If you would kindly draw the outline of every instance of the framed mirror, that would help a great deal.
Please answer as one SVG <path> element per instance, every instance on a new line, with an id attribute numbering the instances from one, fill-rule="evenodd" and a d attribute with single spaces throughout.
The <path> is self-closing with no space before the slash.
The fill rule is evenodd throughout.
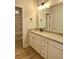
<path id="1" fill-rule="evenodd" d="M 44 30 L 52 32 L 63 33 L 63 3 L 58 4 L 53 6 L 48 7 L 50 8 L 38 9 L 38 17 L 37 15 L 38 19 L 38 25 L 37 23 L 39 29 L 40 28 L 44 28 Z"/>

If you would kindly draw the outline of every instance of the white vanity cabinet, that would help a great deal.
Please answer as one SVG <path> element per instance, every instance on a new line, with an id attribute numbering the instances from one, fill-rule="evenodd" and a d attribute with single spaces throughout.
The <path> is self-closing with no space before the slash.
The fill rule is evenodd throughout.
<path id="1" fill-rule="evenodd" d="M 48 59 L 63 59 L 63 49 L 61 48 L 63 48 L 62 44 L 60 44 L 56 42 L 49 40 L 48 43 Z"/>
<path id="2" fill-rule="evenodd" d="M 44 59 L 63 59 L 63 44 L 52 40 L 52 39 L 49 38 L 41 35 L 38 33 L 38 34 L 31 32 L 29 32 L 29 42 L 30 46 L 34 49 L 42 56 L 43 56 Z"/>
<path id="3" fill-rule="evenodd" d="M 42 44 L 41 36 L 38 35 L 30 32 L 29 32 L 29 45 L 33 48 L 40 54 L 42 53 L 42 46 L 41 48 Z"/>

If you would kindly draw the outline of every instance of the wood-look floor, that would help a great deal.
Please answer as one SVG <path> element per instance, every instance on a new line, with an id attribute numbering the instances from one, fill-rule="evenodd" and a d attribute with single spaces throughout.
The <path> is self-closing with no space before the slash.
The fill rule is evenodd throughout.
<path id="1" fill-rule="evenodd" d="M 16 43 L 15 47 L 16 45 L 15 52 L 15 56 L 16 54 L 15 59 L 43 59 L 39 54 L 30 47 L 24 48 L 22 46 L 22 42 L 23 41 L 19 40 L 17 41 L 16 42 Z"/>

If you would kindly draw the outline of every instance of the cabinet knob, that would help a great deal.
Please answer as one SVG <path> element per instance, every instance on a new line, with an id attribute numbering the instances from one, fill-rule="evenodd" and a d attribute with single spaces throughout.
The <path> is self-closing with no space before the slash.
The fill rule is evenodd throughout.
<path id="1" fill-rule="evenodd" d="M 45 41 L 45 40 L 46 39 L 42 40 Z"/>
<path id="2" fill-rule="evenodd" d="M 45 45 L 42 46 L 45 47 Z"/>
<path id="3" fill-rule="evenodd" d="M 31 38 L 34 39 L 34 38 L 35 37 Z"/>

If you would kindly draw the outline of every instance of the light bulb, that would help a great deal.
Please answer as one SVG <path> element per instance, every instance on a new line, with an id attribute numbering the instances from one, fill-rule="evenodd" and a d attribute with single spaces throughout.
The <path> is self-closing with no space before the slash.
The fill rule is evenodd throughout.
<path id="1" fill-rule="evenodd" d="M 19 14 L 19 11 L 17 10 L 14 12 L 17 14 Z"/>

